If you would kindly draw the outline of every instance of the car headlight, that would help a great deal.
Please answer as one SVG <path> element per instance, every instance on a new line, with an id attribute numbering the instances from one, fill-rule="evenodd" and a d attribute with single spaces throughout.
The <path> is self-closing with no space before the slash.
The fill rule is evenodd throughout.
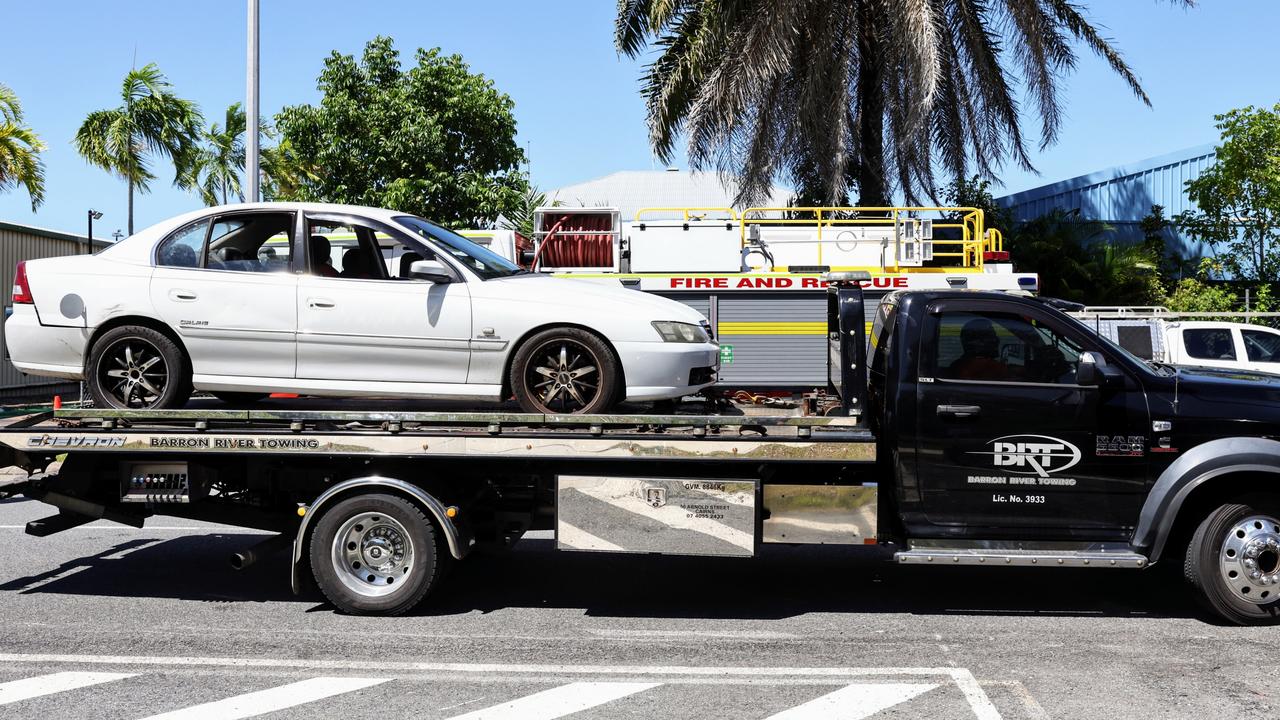
<path id="1" fill-rule="evenodd" d="M 709 341 L 708 334 L 699 325 L 689 323 L 665 321 L 654 321 L 652 325 L 665 342 L 696 343 L 704 343 Z"/>

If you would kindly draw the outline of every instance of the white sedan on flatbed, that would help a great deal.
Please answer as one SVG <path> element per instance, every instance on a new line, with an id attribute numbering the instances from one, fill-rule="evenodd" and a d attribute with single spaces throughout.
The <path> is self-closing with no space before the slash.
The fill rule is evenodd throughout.
<path id="1" fill-rule="evenodd" d="M 25 261 L 17 265 L 12 312 L 4 328 L 11 360 L 24 373 L 85 381 L 98 406 L 124 408 L 182 407 L 193 390 L 207 391 L 230 402 L 249 402 L 273 392 L 339 397 L 392 397 L 497 401 L 513 396 L 529 412 L 591 413 L 604 411 L 617 402 L 663 400 L 694 393 L 714 382 L 719 356 L 704 316 L 684 304 L 614 285 L 553 278 L 524 271 L 507 260 L 438 225 L 397 211 L 325 204 L 261 203 L 204 209 L 157 224 L 97 254 Z"/>

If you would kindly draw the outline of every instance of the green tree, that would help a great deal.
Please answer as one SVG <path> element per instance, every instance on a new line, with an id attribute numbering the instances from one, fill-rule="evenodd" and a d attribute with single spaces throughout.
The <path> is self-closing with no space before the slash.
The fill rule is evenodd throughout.
<path id="1" fill-rule="evenodd" d="M 980 176 L 974 175 L 968 178 L 961 177 L 955 179 L 943 189 L 943 199 L 949 206 L 979 209 L 983 211 L 985 227 L 996 228 L 1005 233 L 1011 232 L 1014 226 L 1014 217 L 1011 209 L 999 206 L 990 190 L 991 181 Z"/>
<path id="2" fill-rule="evenodd" d="M 379 36 L 366 45 L 361 60 L 334 52 L 326 60 L 317 84 L 323 96 L 318 106 L 306 105 L 287 107 L 277 116 L 277 126 L 296 154 L 309 159 L 315 166 L 315 177 L 306 177 L 287 195 L 299 199 L 379 206 L 424 215 L 451 226 L 478 226 L 517 205 L 528 184 L 518 167 L 525 157 L 515 141 L 516 125 L 512 101 L 482 75 L 472 73 L 459 55 L 443 55 L 438 49 L 417 51 L 414 65 L 405 71 L 390 38 Z"/>
<path id="3" fill-rule="evenodd" d="M 545 193 L 541 192 L 536 186 L 531 185 L 520 196 L 518 201 L 507 208 L 503 217 L 504 221 L 501 225 L 502 229 L 514 231 L 524 238 L 532 240 L 535 232 L 534 217 L 537 208 L 552 205 L 561 205 L 559 201 L 548 203 Z"/>
<path id="4" fill-rule="evenodd" d="M 243 201 L 241 175 L 245 167 L 246 153 L 244 139 L 247 121 L 240 102 L 227 107 L 223 126 L 215 123 L 202 134 L 202 142 L 189 153 L 180 174 L 180 184 L 186 189 L 194 189 L 199 193 L 203 202 L 209 206 L 228 203 L 232 199 Z"/>
<path id="5" fill-rule="evenodd" d="M 1203 258 L 1200 263 L 1194 276 L 1181 279 L 1174 286 L 1164 304 L 1172 310 L 1180 312 L 1231 312 L 1239 309 L 1239 296 L 1221 285 L 1211 282 L 1211 276 L 1221 270 L 1221 266 L 1210 258 Z"/>
<path id="6" fill-rule="evenodd" d="M 124 179 L 128 185 L 128 233 L 134 232 L 134 192 L 147 193 L 153 179 L 151 154 L 169 158 L 177 168 L 182 168 L 199 138 L 203 119 L 196 104 L 175 95 L 170 84 L 155 64 L 151 63 L 139 69 L 133 69 L 125 76 L 121 89 L 122 104 L 116 108 L 91 112 L 78 131 L 74 140 L 78 153 L 90 163 Z"/>
<path id="7" fill-rule="evenodd" d="M 1280 103 L 1271 109 L 1247 107 L 1216 116 L 1222 142 L 1215 150 L 1216 161 L 1197 178 L 1186 183 L 1189 197 L 1199 208 L 1178 214 L 1177 223 L 1189 233 L 1210 244 L 1216 252 L 1225 272 L 1236 279 L 1271 281 L 1280 276 Z"/>
<path id="8" fill-rule="evenodd" d="M 8 87 L 0 83 L 0 193 L 24 186 L 27 190 L 33 212 L 42 204 L 44 196 L 44 167 L 39 155 L 46 147 L 32 129 L 24 124 L 24 115 L 18 96 Z"/>
<path id="9" fill-rule="evenodd" d="M 696 169 L 712 167 L 741 179 L 738 202 L 748 204 L 766 196 L 776 175 L 786 175 L 805 197 L 820 196 L 835 205 L 855 184 L 863 206 L 887 206 L 895 185 L 910 204 L 924 193 L 936 197 L 933 174 L 936 167 L 959 179 L 974 169 L 986 178 L 1007 162 L 1031 168 L 1023 119 L 1038 119 L 1040 148 L 1053 144 L 1064 118 L 1059 81 L 1075 67 L 1078 43 L 1104 59 L 1143 103 L 1151 104 L 1132 69 L 1071 0 L 618 0 L 615 41 L 619 51 L 636 58 L 652 43 L 658 51 L 643 80 L 652 148 L 665 161 L 671 160 L 678 137 L 686 135 L 690 164 Z M 1031 118 L 1019 104 L 1024 92 L 1034 109 Z"/>

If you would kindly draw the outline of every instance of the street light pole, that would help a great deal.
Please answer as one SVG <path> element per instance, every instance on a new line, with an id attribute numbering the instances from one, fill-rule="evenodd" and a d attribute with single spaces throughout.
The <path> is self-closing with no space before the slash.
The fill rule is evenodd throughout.
<path id="1" fill-rule="evenodd" d="M 246 101 L 246 164 L 245 168 L 247 185 L 246 202 L 256 202 L 260 200 L 259 151 L 259 0 L 248 0 L 247 96 Z"/>
<path id="2" fill-rule="evenodd" d="M 93 243 L 93 222 L 103 216 L 102 212 L 92 209 L 88 209 L 87 214 L 87 222 L 88 226 L 87 231 L 87 250 L 86 254 L 92 254 L 93 250 L 92 241 Z"/>

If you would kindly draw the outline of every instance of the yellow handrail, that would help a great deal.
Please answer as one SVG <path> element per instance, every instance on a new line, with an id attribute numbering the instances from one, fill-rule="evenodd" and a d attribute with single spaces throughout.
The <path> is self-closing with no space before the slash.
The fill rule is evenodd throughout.
<path id="1" fill-rule="evenodd" d="M 727 214 L 730 220 L 737 222 L 740 218 L 734 209 L 727 207 L 647 207 L 636 210 L 634 220 L 639 221 L 644 213 L 671 212 L 681 212 L 684 220 L 689 221 L 691 213 L 700 212 L 722 212 Z"/>

